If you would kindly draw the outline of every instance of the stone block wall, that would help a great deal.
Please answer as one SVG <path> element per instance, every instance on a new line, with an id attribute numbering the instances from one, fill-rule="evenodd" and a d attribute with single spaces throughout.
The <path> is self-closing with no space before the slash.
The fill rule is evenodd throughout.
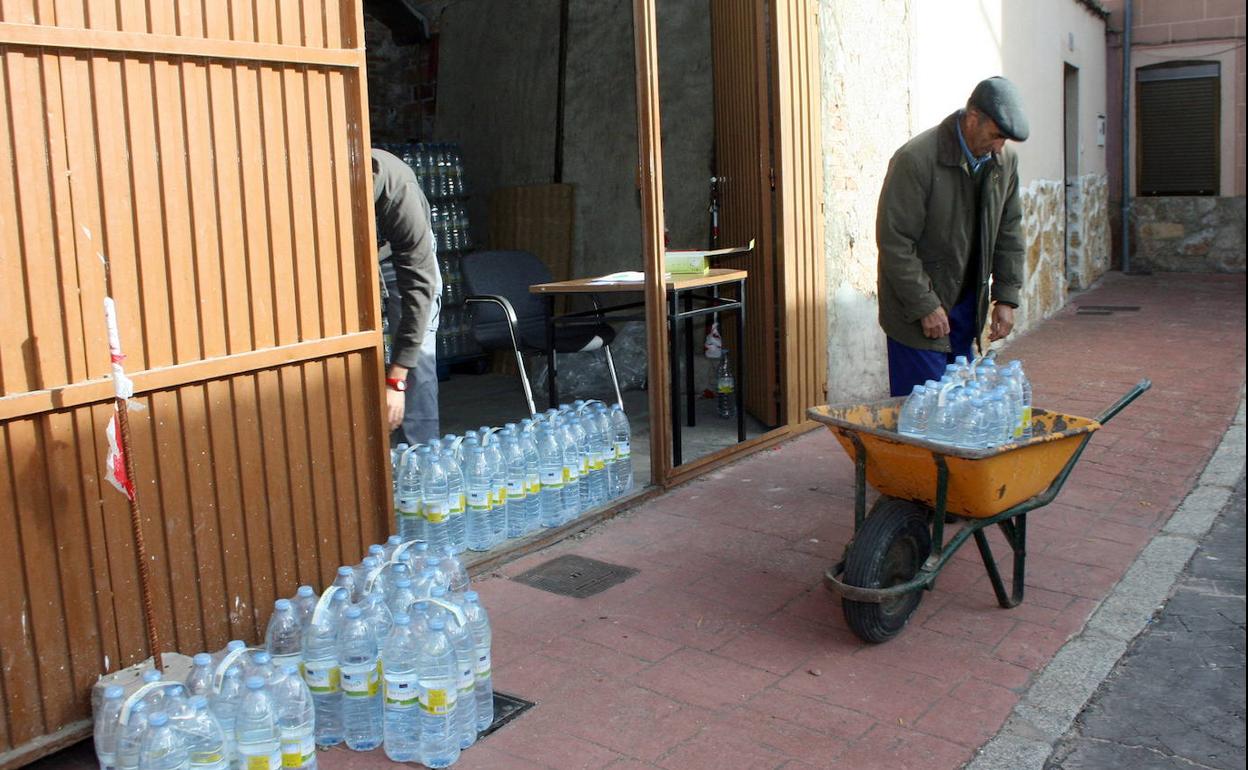
<path id="1" fill-rule="evenodd" d="M 1132 201 L 1132 268 L 1160 271 L 1191 272 L 1245 272 L 1245 197 L 1191 197 L 1140 197 Z"/>
<path id="2" fill-rule="evenodd" d="M 1023 228 L 1026 245 L 1026 272 L 1020 305 L 1015 317 L 1015 334 L 1020 333 L 1053 314 L 1063 306 L 1066 298 L 1066 278 L 1064 266 L 1065 203 L 1063 199 L 1065 192 L 1064 183 L 1059 180 L 1035 180 L 1019 190 L 1023 212 Z"/>
<path id="3" fill-rule="evenodd" d="M 1088 288 L 1110 268 L 1111 248 L 1108 177 L 1104 174 L 1088 174 L 1078 178 L 1067 191 L 1067 199 L 1070 207 L 1067 217 L 1068 250 L 1066 272 L 1068 287 L 1073 290 L 1082 290 Z"/>

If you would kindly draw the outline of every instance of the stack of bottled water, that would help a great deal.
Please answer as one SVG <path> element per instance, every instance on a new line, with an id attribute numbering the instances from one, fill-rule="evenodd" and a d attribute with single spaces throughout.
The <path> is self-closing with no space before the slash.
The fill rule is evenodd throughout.
<path id="1" fill-rule="evenodd" d="M 558 527 L 632 490 L 631 430 L 622 406 L 579 400 L 530 419 L 497 427 L 485 426 L 416 446 L 398 445 L 392 451 L 396 529 L 403 540 L 422 539 L 436 548 L 449 546 L 454 553 L 491 550 L 511 538 L 525 537 L 543 527 Z"/>
<path id="2" fill-rule="evenodd" d="M 418 761 L 432 768 L 449 766 L 494 721 L 490 619 L 449 544 L 435 549 L 427 542 L 393 536 L 383 545 L 373 545 L 359 564 L 340 567 L 334 581 L 319 597 L 311 586 L 301 586 L 294 598 L 277 600 L 267 626 L 264 647 L 254 649 L 237 639 L 216 654 L 198 653 L 186 682 L 165 680 L 157 670 L 146 670 L 141 687 L 127 696 L 122 686 L 108 686 L 95 718 L 95 745 L 101 767 L 131 770 L 180 770 L 184 768 L 267 770 L 317 767 L 316 748 L 343 743 L 352 750 L 367 751 L 382 747 L 395 762 Z"/>
<path id="3" fill-rule="evenodd" d="M 1007 443 L 1027 440 L 1032 437 L 1032 388 L 1019 360 L 1015 360 L 999 366 L 991 355 L 971 362 L 961 355 L 948 365 L 940 381 L 929 380 L 921 385 L 916 385 L 901 407 L 898 424 L 898 433 L 963 448 L 983 449 Z"/>

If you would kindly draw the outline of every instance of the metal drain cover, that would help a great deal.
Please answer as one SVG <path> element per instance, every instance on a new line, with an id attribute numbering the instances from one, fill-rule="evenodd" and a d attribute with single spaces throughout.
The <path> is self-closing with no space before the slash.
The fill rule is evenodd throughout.
<path id="1" fill-rule="evenodd" d="M 514 578 L 517 581 L 538 589 L 575 598 L 585 598 L 599 593 L 632 577 L 639 571 L 630 567 L 612 564 L 575 555 L 563 555 L 537 566 Z"/>
<path id="2" fill-rule="evenodd" d="M 1111 315 L 1122 312 L 1137 312 L 1141 310 L 1140 306 L 1088 305 L 1077 305 L 1076 315 Z"/>
<path id="3" fill-rule="evenodd" d="M 514 696 L 495 691 L 493 695 L 494 720 L 487 729 L 481 732 L 478 737 L 482 739 L 514 719 L 522 713 L 535 705 L 534 703 Z"/>

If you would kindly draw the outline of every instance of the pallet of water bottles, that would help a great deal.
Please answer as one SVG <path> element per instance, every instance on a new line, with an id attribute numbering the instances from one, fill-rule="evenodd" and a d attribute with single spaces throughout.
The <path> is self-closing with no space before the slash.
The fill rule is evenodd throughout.
<path id="1" fill-rule="evenodd" d="M 401 538 L 425 540 L 435 547 L 450 547 L 454 553 L 491 550 L 509 539 L 524 537 L 542 528 L 560 527 L 632 489 L 631 431 L 622 406 L 579 400 L 533 417 L 499 427 L 484 427 L 410 447 L 401 443 L 392 451 L 396 528 Z"/>
<path id="2" fill-rule="evenodd" d="M 914 387 L 900 407 L 897 430 L 901 434 L 962 448 L 985 449 L 1012 442 L 1029 440 L 1032 435 L 1032 387 L 1019 359 L 998 366 L 994 350 L 970 362 L 965 356 L 956 356 L 954 363 L 948 364 L 940 380 L 929 380 Z"/>
<path id="3" fill-rule="evenodd" d="M 332 584 L 318 596 L 313 586 L 301 586 L 293 598 L 276 600 L 262 647 L 252 648 L 237 639 L 216 653 L 199 652 L 185 678 L 146 669 L 137 688 L 107 685 L 95 714 L 95 749 L 103 770 L 228 770 L 314 769 L 317 765 L 316 749 L 342 744 L 355 752 L 381 748 L 393 762 L 419 762 L 430 768 L 448 767 L 494 722 L 491 659 L 492 637 L 488 615 L 459 560 L 448 547 L 433 550 L 427 542 L 393 536 L 383 545 L 372 545 L 360 564 L 340 567 Z"/>

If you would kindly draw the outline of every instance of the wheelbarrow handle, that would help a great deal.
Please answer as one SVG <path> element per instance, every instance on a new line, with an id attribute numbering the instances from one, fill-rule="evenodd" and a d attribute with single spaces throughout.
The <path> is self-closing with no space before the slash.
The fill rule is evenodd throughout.
<path id="1" fill-rule="evenodd" d="M 1102 424 L 1106 423 L 1120 412 L 1128 405 L 1152 387 L 1151 379 L 1143 379 L 1138 383 L 1127 393 L 1097 417 L 1096 421 Z"/>

